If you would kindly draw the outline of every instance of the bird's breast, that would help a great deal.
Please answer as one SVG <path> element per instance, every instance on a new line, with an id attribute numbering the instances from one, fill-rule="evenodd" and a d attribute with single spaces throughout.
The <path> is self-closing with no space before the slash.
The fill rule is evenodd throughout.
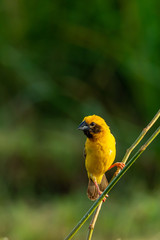
<path id="1" fill-rule="evenodd" d="M 115 142 L 112 144 L 108 144 L 104 142 L 98 142 L 100 141 L 94 142 L 87 141 L 85 146 L 86 154 L 86 158 L 85 163 L 87 172 L 89 177 L 92 176 L 98 177 L 104 174 L 111 165 L 113 163 L 115 156 Z"/>

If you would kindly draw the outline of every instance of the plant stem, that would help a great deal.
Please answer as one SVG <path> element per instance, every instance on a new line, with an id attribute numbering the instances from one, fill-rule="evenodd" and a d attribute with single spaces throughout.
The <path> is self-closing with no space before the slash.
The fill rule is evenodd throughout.
<path id="1" fill-rule="evenodd" d="M 123 156 L 122 162 L 125 163 L 126 163 L 131 153 L 140 142 L 143 138 L 145 135 L 157 120 L 159 118 L 160 114 L 160 109 L 151 121 L 147 126 L 147 127 L 143 129 L 143 130 L 139 136 L 135 141 L 127 150 L 124 157 Z M 90 240 L 92 236 L 95 224 L 99 214 L 102 204 L 102 202 L 101 202 L 95 211 L 95 212 L 92 218 L 89 228 L 87 240 Z M 121 170 L 120 168 L 117 168 L 117 170 L 113 176 L 111 180 L 112 181 L 118 174 Z"/>
<path id="2" fill-rule="evenodd" d="M 69 234 L 65 239 L 66 240 L 70 240 L 82 226 L 87 220 L 95 210 L 100 203 L 103 199 L 106 194 L 109 193 L 109 192 L 113 187 L 120 179 L 131 166 L 145 150 L 148 146 L 160 132 L 160 126 L 152 135 L 148 140 L 136 153 L 126 165 L 116 177 L 112 180 L 104 191 L 99 198 L 95 201 L 91 207 L 82 218 L 79 222 Z"/>
<path id="3" fill-rule="evenodd" d="M 145 136 L 149 129 L 150 129 L 160 116 L 160 110 L 159 110 L 151 121 L 143 130 L 139 136 L 135 141 L 127 150 L 122 160 L 123 163 L 125 164 L 127 161 L 131 153 L 134 149 L 140 142 L 144 136 Z M 114 177 L 119 173 L 121 169 L 119 168 L 118 168 L 113 177 Z"/>
<path id="4" fill-rule="evenodd" d="M 91 240 L 92 236 L 96 221 L 98 217 L 100 210 L 102 206 L 103 201 L 102 200 L 96 209 L 94 213 L 93 217 L 89 226 L 88 237 L 87 235 L 87 240 Z"/>

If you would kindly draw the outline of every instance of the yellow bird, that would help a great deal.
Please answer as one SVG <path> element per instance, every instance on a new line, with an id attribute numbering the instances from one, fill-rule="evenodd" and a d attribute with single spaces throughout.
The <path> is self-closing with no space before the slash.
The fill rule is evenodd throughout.
<path id="1" fill-rule="evenodd" d="M 92 200 L 96 200 L 99 196 L 104 190 L 107 186 L 108 182 L 105 176 L 105 172 L 115 166 L 119 167 L 122 169 L 124 166 L 124 164 L 118 162 L 112 165 L 114 161 L 116 153 L 116 144 L 114 136 L 111 133 L 109 127 L 104 120 L 104 119 L 96 115 L 92 115 L 84 118 L 82 122 L 79 126 L 78 129 L 83 131 L 87 138 L 85 145 L 84 153 L 85 159 L 85 164 L 89 180 L 87 193 L 89 198 Z"/>

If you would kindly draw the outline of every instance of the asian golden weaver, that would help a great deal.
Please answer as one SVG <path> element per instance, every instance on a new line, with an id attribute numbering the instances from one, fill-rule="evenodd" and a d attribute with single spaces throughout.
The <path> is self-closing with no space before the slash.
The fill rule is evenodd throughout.
<path id="1" fill-rule="evenodd" d="M 111 133 L 109 127 L 104 120 L 104 119 L 96 115 L 92 115 L 84 118 L 82 122 L 79 126 L 78 129 L 83 131 L 87 138 L 85 145 L 84 153 L 85 159 L 85 164 L 89 180 L 87 193 L 90 200 L 96 200 L 99 196 L 104 190 L 107 186 L 108 182 L 105 176 L 105 172 L 115 166 L 120 167 L 121 169 L 125 166 L 124 165 L 123 163 L 118 163 L 118 162 L 112 165 L 114 161 L 116 153 L 116 148 L 115 146 L 116 144 L 114 136 Z"/>

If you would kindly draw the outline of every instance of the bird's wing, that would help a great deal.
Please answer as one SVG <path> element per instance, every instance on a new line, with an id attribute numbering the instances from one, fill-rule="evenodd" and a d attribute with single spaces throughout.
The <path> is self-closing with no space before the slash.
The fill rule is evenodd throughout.
<path id="1" fill-rule="evenodd" d="M 94 201 L 94 200 L 98 199 L 99 195 L 97 188 L 95 184 L 91 178 L 89 178 L 88 187 L 87 192 L 88 198 Z M 100 191 L 103 192 L 106 188 L 108 186 L 108 182 L 106 177 L 105 174 L 104 174 L 102 178 L 102 180 L 100 184 L 98 184 L 99 186 Z"/>
<path id="2" fill-rule="evenodd" d="M 95 200 L 99 197 L 98 191 L 94 183 L 90 177 L 89 179 L 87 191 L 88 198 L 94 201 Z M 84 147 L 84 153 L 83 151 L 84 158 L 86 158 L 86 154 L 87 156 L 86 151 Z"/>
<path id="3" fill-rule="evenodd" d="M 99 194 L 94 182 L 93 182 L 91 178 L 89 178 L 88 186 L 87 193 L 89 199 L 93 201 L 97 199 L 98 199 L 99 195 Z"/>
<path id="4" fill-rule="evenodd" d="M 99 185 L 100 191 L 102 191 L 103 192 L 106 188 L 108 185 L 108 181 L 105 175 L 105 173 L 102 178 L 102 180 L 100 184 Z"/>

